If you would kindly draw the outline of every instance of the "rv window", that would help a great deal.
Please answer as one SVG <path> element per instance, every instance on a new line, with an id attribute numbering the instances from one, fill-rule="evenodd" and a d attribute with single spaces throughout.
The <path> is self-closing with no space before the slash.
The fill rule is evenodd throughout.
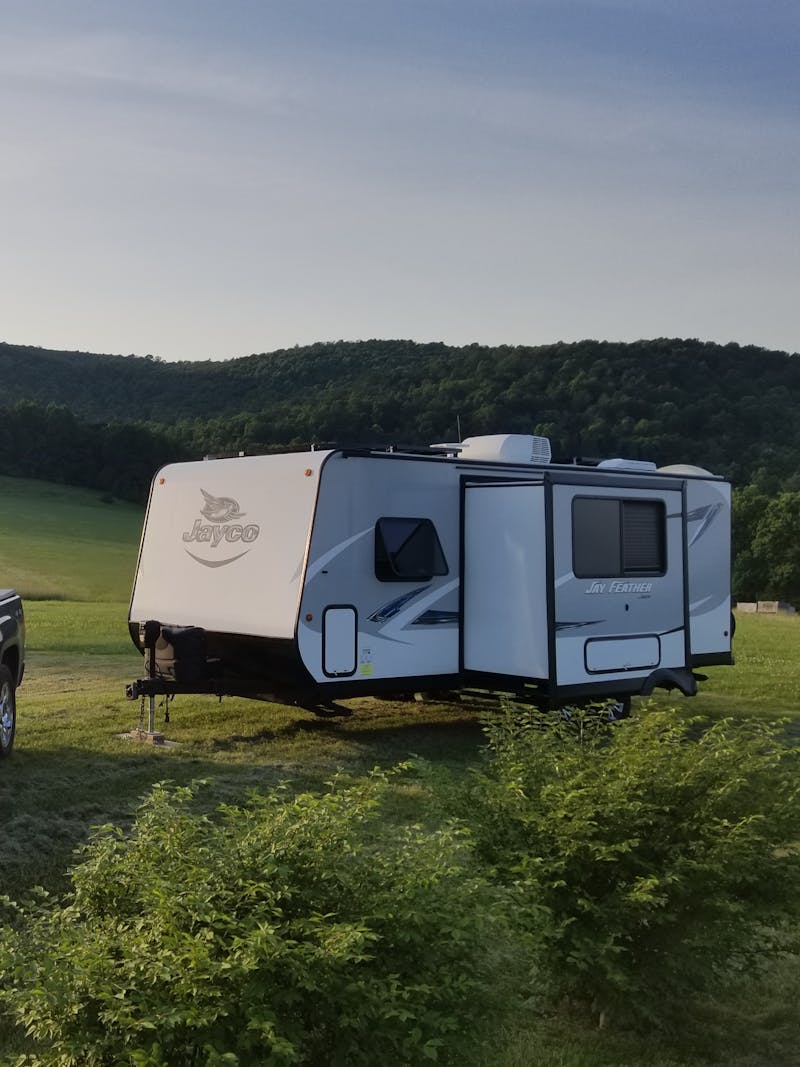
<path id="1" fill-rule="evenodd" d="M 430 519 L 390 517 L 378 519 L 375 529 L 375 574 L 380 581 L 426 581 L 435 576 L 448 574 L 448 570 L 444 555 L 434 526 Z"/>
<path id="2" fill-rule="evenodd" d="M 660 501 L 624 500 L 609 498 L 581 498 L 573 499 L 573 571 L 577 577 L 617 577 L 664 574 L 666 570 L 665 519 L 664 504 Z"/>
<path id="3" fill-rule="evenodd" d="M 593 577 L 618 576 L 621 571 L 620 516 L 620 502 L 614 499 L 602 498 L 576 498 L 573 502 L 573 571 L 577 577 Z"/>
<path id="4" fill-rule="evenodd" d="M 635 501 L 629 500 L 622 503 L 623 557 L 624 575 L 664 573 L 666 569 L 664 526 L 664 505 L 655 501 Z"/>

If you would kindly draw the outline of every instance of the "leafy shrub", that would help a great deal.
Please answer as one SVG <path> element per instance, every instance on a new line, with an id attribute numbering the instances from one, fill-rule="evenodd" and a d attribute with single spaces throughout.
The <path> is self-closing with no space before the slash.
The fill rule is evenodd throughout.
<path id="1" fill-rule="evenodd" d="M 99 830 L 73 872 L 71 896 L 63 906 L 47 901 L 21 912 L 0 940 L 0 972 L 6 975 L 0 1002 L 35 1040 L 33 1063 L 68 1065 L 130 1064 L 145 1067 L 192 1065 L 419 1063 L 453 1056 L 475 1030 L 487 945 L 503 925 L 495 894 L 470 869 L 462 833 L 452 825 L 431 832 L 417 826 L 389 829 L 379 807 L 388 779 L 375 774 L 362 783 L 320 795 L 253 795 L 244 807 L 224 806 L 215 818 L 195 813 L 195 789 L 157 787 L 143 805 L 130 834 L 108 826 Z"/>
<path id="2" fill-rule="evenodd" d="M 778 729 L 754 721 L 681 724 L 673 713 L 653 711 L 617 725 L 585 713 L 549 726 L 537 713 L 505 715 L 487 725 L 491 757 L 469 786 L 467 800 L 479 856 L 520 893 L 520 921 L 535 934 L 534 984 L 537 992 L 625 1016 L 665 1021 L 697 991 L 707 989 L 734 971 L 754 966 L 785 943 L 785 924 L 800 915 L 800 754 L 781 743 Z"/>

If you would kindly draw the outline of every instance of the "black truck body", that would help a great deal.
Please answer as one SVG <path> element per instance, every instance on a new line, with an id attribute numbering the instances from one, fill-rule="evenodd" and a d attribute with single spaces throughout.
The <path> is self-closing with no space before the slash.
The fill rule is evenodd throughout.
<path id="1" fill-rule="evenodd" d="M 0 758 L 8 756 L 13 748 L 16 726 L 16 691 L 23 679 L 25 659 L 25 624 L 22 600 L 13 589 L 0 590 Z"/>

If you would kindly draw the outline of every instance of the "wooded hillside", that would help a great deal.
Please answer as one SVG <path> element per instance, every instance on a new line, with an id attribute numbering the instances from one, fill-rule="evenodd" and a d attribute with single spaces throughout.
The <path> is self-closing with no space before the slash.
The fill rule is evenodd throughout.
<path id="1" fill-rule="evenodd" d="M 734 514 L 734 592 L 743 599 L 780 598 L 800 603 L 800 542 L 796 534 L 800 503 L 800 356 L 753 347 L 663 339 L 626 344 L 592 341 L 536 347 L 454 347 L 405 341 L 334 342 L 221 362 L 165 363 L 156 359 L 60 352 L 0 344 L 0 473 L 84 486 L 135 501 L 143 502 L 152 474 L 165 462 L 227 451 L 258 451 L 339 444 L 414 445 L 456 440 L 458 419 L 463 436 L 499 432 L 535 432 L 551 437 L 555 459 L 614 457 L 645 458 L 660 464 L 688 461 L 730 478 L 736 487 Z"/>
<path id="2" fill-rule="evenodd" d="M 334 443 L 421 444 L 456 438 L 458 415 L 464 436 L 489 432 L 539 432 L 550 436 L 558 458 L 624 455 L 666 462 L 694 462 L 742 483 L 756 481 L 771 493 L 796 480 L 800 443 L 800 357 L 753 347 L 661 339 L 630 344 L 591 341 L 535 347 L 452 346 L 401 341 L 334 342 L 221 362 L 167 363 L 148 358 L 67 353 L 0 344 L 2 471 L 100 486 L 129 496 L 155 462 L 211 451 Z M 37 443 L 22 455 L 13 442 Z M 146 432 L 128 426 L 148 423 Z"/>
<path id="3" fill-rule="evenodd" d="M 0 377 L 4 409 L 23 401 L 62 405 L 82 423 L 152 423 L 182 449 L 194 452 L 217 448 L 341 442 L 421 444 L 455 437 L 458 415 L 464 435 L 506 431 L 547 433 L 560 456 L 635 455 L 665 463 L 680 460 L 704 464 L 737 480 L 751 480 L 760 467 L 781 476 L 793 473 L 800 453 L 800 356 L 751 347 L 662 339 L 627 345 L 587 340 L 576 344 L 523 347 L 417 345 L 410 341 L 338 341 L 213 363 L 164 363 L 148 357 L 97 355 L 0 345 Z"/>

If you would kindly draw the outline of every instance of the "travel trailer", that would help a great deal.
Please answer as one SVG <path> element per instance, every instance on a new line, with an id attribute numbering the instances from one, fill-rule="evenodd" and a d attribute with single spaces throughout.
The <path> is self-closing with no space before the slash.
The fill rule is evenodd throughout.
<path id="1" fill-rule="evenodd" d="M 534 704 L 553 707 L 595 699 L 625 700 L 660 687 L 695 694 L 699 667 L 731 663 L 730 556 L 730 485 L 694 465 L 658 468 L 652 463 L 614 458 L 594 465 L 551 463 L 549 441 L 524 435 L 493 435 L 417 450 L 344 449 L 175 463 L 160 470 L 152 483 L 129 614 L 131 638 L 145 656 L 146 676 L 127 687 L 130 698 L 204 692 L 292 702 L 325 713 L 339 697 L 424 693 L 442 695 L 474 690 L 507 693 Z"/>

